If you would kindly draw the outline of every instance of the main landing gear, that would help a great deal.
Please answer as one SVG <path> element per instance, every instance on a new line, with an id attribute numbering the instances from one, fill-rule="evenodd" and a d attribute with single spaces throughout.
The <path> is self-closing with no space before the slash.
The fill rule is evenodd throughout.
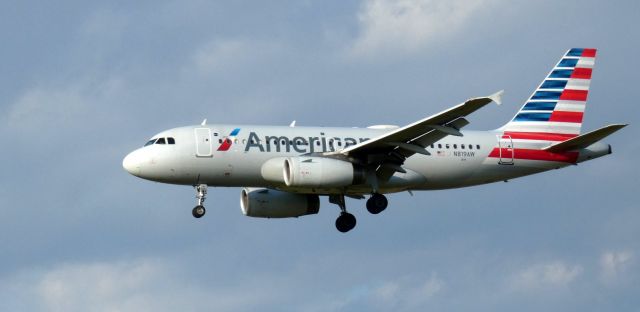
<path id="1" fill-rule="evenodd" d="M 330 203 L 336 204 L 340 207 L 341 211 L 339 217 L 335 220 L 335 225 L 338 231 L 345 233 L 353 229 L 356 224 L 356 220 L 355 216 L 351 214 L 346 211 L 345 196 L 342 194 L 338 195 L 330 195 L 329 198 Z"/>
<path id="2" fill-rule="evenodd" d="M 342 193 L 338 195 L 330 195 L 329 198 L 330 203 L 336 204 L 340 207 L 341 211 L 340 216 L 335 220 L 335 225 L 338 231 L 345 233 L 351 230 L 355 227 L 357 222 L 355 216 L 346 210 L 345 197 Z M 383 194 L 374 193 L 367 201 L 367 209 L 370 213 L 374 214 L 378 214 L 387 208 L 388 202 L 387 198 Z"/>
<path id="3" fill-rule="evenodd" d="M 383 195 L 381 194 L 375 193 L 371 195 L 371 196 L 367 201 L 366 206 L 368 211 L 372 214 L 378 214 L 383 211 L 387 208 L 388 202 L 387 198 Z"/>
<path id="4" fill-rule="evenodd" d="M 206 212 L 206 210 L 203 204 L 206 199 L 207 189 L 207 185 L 205 184 L 200 184 L 195 186 L 196 192 L 197 204 L 198 205 L 194 207 L 192 211 L 192 215 L 196 218 L 201 218 Z"/>

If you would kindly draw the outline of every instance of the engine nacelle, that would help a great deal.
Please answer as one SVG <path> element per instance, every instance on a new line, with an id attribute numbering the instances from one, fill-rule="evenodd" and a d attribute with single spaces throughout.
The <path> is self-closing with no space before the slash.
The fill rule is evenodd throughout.
<path id="1" fill-rule="evenodd" d="M 365 175 L 363 170 L 355 167 L 352 163 L 345 161 L 331 158 L 299 156 L 297 157 L 290 157 L 285 159 L 284 168 L 284 180 L 287 186 L 294 187 L 318 187 L 322 188 L 339 187 L 360 184 L 365 180 Z"/>
<path id="2" fill-rule="evenodd" d="M 262 188 L 244 188 L 241 193 L 241 208 L 242 212 L 245 216 L 265 218 L 281 218 L 296 217 L 318 213 L 320 204 L 318 195 L 297 194 Z"/>

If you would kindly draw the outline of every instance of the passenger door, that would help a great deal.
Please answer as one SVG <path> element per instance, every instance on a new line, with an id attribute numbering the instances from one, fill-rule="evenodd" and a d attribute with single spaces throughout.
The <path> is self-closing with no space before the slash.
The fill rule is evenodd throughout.
<path id="1" fill-rule="evenodd" d="M 212 152 L 211 131 L 209 128 L 195 128 L 196 152 L 196 157 L 212 157 Z"/>

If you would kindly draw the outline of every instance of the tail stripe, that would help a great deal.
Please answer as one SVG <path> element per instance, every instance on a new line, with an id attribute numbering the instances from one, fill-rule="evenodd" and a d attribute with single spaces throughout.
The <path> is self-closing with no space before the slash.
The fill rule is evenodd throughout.
<path id="1" fill-rule="evenodd" d="M 572 112 L 558 111 L 554 111 L 551 115 L 549 119 L 549 121 L 556 122 L 565 122 L 582 123 L 583 116 L 584 112 Z"/>
<path id="2" fill-rule="evenodd" d="M 503 129 L 508 132 L 543 133 L 574 135 L 579 134 L 585 110 L 596 53 L 595 49 L 575 48 L 569 50 L 560 60 L 538 87 L 516 115 Z"/>
<path id="3" fill-rule="evenodd" d="M 577 79 L 591 79 L 592 72 L 592 68 L 575 68 L 575 69 L 571 75 L 570 74 L 570 78 Z"/>

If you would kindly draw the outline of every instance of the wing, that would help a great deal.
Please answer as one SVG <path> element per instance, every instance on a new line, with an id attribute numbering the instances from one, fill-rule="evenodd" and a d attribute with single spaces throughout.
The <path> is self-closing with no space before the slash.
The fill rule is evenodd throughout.
<path id="1" fill-rule="evenodd" d="M 377 174 L 381 180 L 387 180 L 395 171 L 404 172 L 401 166 L 407 158 L 417 153 L 428 155 L 425 147 L 436 142 L 449 135 L 462 136 L 460 129 L 470 123 L 464 117 L 483 107 L 493 101 L 500 105 L 503 90 L 489 96 L 470 99 L 454 107 L 367 141 L 346 148 L 332 154 L 341 154 L 347 157 L 357 159 L 367 165 L 378 165 Z"/>

